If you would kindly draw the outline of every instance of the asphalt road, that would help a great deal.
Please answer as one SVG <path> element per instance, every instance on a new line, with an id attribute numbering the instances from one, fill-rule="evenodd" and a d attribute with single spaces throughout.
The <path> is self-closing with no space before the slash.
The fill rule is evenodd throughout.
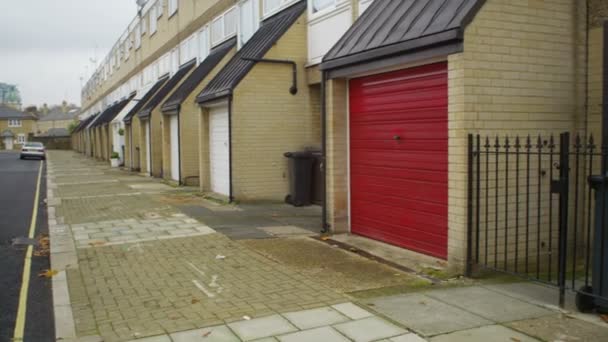
<path id="1" fill-rule="evenodd" d="M 20 294 L 26 251 L 26 246 L 14 246 L 10 243 L 14 237 L 28 237 L 32 217 L 38 174 L 41 161 L 35 160 L 20 160 L 18 154 L 4 151 L 0 151 L 0 341 L 9 341 L 13 338 Z M 41 271 L 49 269 L 49 256 L 33 256 L 28 293 L 27 309 L 25 319 L 25 328 L 24 341 L 54 341 L 54 327 L 52 301 L 51 280 L 37 276 Z M 43 174 L 40 191 L 38 216 L 35 235 L 48 234 L 46 207 L 44 203 L 46 193 L 45 168 Z"/>

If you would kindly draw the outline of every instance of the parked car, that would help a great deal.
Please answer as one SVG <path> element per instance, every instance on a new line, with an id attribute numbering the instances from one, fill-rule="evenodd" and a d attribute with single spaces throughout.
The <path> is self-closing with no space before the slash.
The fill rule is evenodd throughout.
<path id="1" fill-rule="evenodd" d="M 42 159 L 42 160 L 46 159 L 45 148 L 43 144 L 39 142 L 26 142 L 22 147 L 20 155 L 20 159 L 24 159 L 29 157 Z"/>

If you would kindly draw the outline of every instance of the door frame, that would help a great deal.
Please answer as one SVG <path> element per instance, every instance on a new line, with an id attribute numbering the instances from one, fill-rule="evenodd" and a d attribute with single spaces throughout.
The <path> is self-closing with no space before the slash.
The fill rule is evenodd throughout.
<path id="1" fill-rule="evenodd" d="M 222 101 L 215 102 L 206 106 L 208 112 L 207 113 L 209 131 L 209 135 L 208 139 L 210 142 L 211 136 L 211 110 L 216 108 L 225 107 L 227 111 L 228 127 L 228 167 L 229 171 L 228 176 L 228 192 L 229 202 L 233 202 L 233 184 L 232 179 L 233 175 L 232 168 L 232 115 L 232 100 Z M 211 176 L 211 156 L 209 156 L 209 173 Z M 211 154 L 211 148 L 209 148 L 209 154 Z M 211 190 L 211 183 L 210 188 Z"/>
<path id="2" fill-rule="evenodd" d="M 181 136 L 180 117 L 179 113 L 173 115 L 169 115 L 169 134 L 170 166 L 171 175 L 170 176 L 172 180 L 177 181 L 181 186 Z M 174 119 L 176 122 L 176 131 L 177 137 L 175 137 L 177 143 L 176 150 L 176 156 L 174 156 L 173 144 L 173 134 L 172 123 Z M 177 175 L 174 175 L 173 164 L 173 157 L 177 158 Z"/>
<path id="3" fill-rule="evenodd" d="M 415 62 L 383 69 L 379 69 L 351 76 L 345 78 L 346 84 L 346 146 L 347 200 L 347 232 L 352 235 L 352 217 L 351 194 L 351 151 L 350 144 L 351 140 L 350 111 L 350 82 L 354 79 L 389 73 L 443 62 L 447 64 L 448 72 L 449 70 L 449 64 L 448 55 L 443 57 L 433 58 L 423 61 Z M 397 247 L 426 257 L 444 261 L 449 260 L 449 250 L 445 260 L 437 257 L 425 254 L 402 247 Z M 448 239 L 447 243 L 449 248 L 450 236 L 449 220 L 447 229 Z M 448 187 L 448 211 L 449 209 L 449 185 Z M 449 124 L 449 108 L 448 110 L 448 126 Z M 378 242 L 387 243 L 379 240 L 373 240 Z M 448 178 L 449 176 L 449 162 L 448 164 Z M 448 90 L 448 102 L 449 100 L 449 88 Z M 448 147 L 449 145 L 449 135 L 448 137 Z M 448 159 L 449 157 L 449 149 L 448 151 Z"/>

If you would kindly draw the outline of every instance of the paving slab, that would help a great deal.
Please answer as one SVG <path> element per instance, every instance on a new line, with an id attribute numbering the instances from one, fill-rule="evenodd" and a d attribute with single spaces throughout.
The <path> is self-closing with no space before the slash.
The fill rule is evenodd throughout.
<path id="1" fill-rule="evenodd" d="M 538 340 L 503 326 L 497 325 L 490 325 L 482 327 L 466 330 L 438 336 L 431 338 L 429 342 L 486 342 L 490 341 L 495 342 L 535 342 L 540 340 Z"/>
<path id="2" fill-rule="evenodd" d="M 526 334 L 546 341 L 578 341 L 582 342 L 601 341 L 608 341 L 608 324 L 602 322 L 603 326 L 573 318 L 566 315 L 559 314 L 550 316 L 508 323 L 507 326 Z"/>
<path id="3" fill-rule="evenodd" d="M 279 315 L 273 315 L 256 319 L 237 322 L 229 324 L 228 325 L 242 340 L 247 341 L 284 334 L 297 331 L 299 330 L 288 321 Z"/>
<path id="4" fill-rule="evenodd" d="M 535 318 L 552 314 L 553 312 L 535 305 L 489 290 L 479 286 L 466 287 L 431 291 L 425 293 L 428 296 L 471 312 L 480 316 L 496 322 L 501 323 L 531 318 Z"/>
<path id="5" fill-rule="evenodd" d="M 393 342 L 426 342 L 426 340 L 419 336 L 413 333 L 410 333 L 389 339 L 388 341 Z"/>
<path id="6" fill-rule="evenodd" d="M 286 318 L 295 326 L 302 330 L 310 329 L 344 322 L 349 320 L 348 318 L 337 311 L 329 307 L 322 307 L 324 308 L 313 309 L 288 313 L 282 315 Z"/>
<path id="7" fill-rule="evenodd" d="M 352 303 L 340 303 L 342 304 L 333 305 L 332 308 L 338 311 L 344 315 L 354 320 L 356 320 L 364 318 L 373 316 L 373 314 Z"/>
<path id="8" fill-rule="evenodd" d="M 519 282 L 515 283 L 497 284 L 485 285 L 484 287 L 490 290 L 530 303 L 547 306 L 558 307 L 559 303 L 559 289 L 555 287 L 529 282 Z M 575 296 L 574 292 L 566 292 L 565 309 L 572 311 L 577 311 L 575 303 Z"/>
<path id="9" fill-rule="evenodd" d="M 489 320 L 422 294 L 407 294 L 402 295 L 379 298 L 365 302 L 372 306 L 374 310 L 385 315 L 395 321 L 424 336 L 430 336 L 487 325 L 494 323 Z"/>
<path id="10" fill-rule="evenodd" d="M 240 340 L 228 327 L 224 326 L 218 326 L 214 327 L 192 330 L 174 333 L 170 335 L 172 342 L 193 342 L 197 341 L 214 342 L 240 342 Z"/>
<path id="11" fill-rule="evenodd" d="M 380 339 L 393 337 L 401 335 L 407 332 L 403 329 L 377 317 L 370 317 L 363 319 L 335 325 L 333 327 L 341 333 L 354 341 L 359 342 L 375 341 Z"/>
<path id="12" fill-rule="evenodd" d="M 350 340 L 345 337 L 338 332 L 334 329 L 330 327 L 322 327 L 298 332 L 281 336 L 278 337 L 279 341 L 284 342 L 309 342 L 313 341 L 334 342 L 349 342 Z"/>

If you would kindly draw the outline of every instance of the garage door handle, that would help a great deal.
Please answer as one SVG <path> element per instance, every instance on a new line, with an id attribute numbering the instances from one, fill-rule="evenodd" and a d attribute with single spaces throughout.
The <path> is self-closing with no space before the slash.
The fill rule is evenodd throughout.
<path id="1" fill-rule="evenodd" d="M 392 138 L 397 141 L 401 140 L 401 137 L 398 135 L 396 135 Z"/>

